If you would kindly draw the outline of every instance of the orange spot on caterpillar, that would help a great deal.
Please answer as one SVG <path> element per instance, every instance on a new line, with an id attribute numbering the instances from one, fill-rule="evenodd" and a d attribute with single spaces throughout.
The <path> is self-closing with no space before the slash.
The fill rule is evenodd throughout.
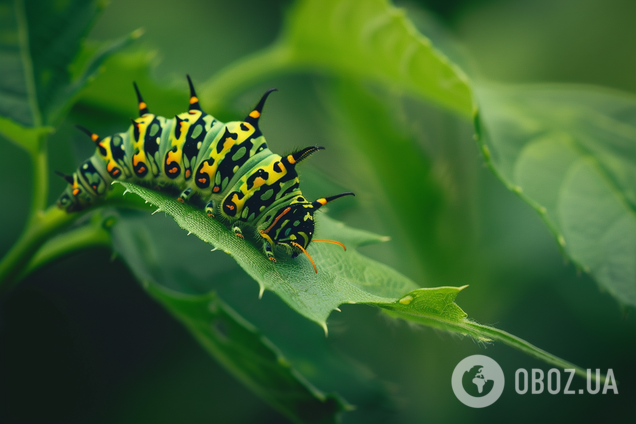
<path id="1" fill-rule="evenodd" d="M 296 161 L 292 155 L 288 155 L 288 157 L 287 158 L 290 164 L 295 164 L 296 162 Z"/>
<path id="2" fill-rule="evenodd" d="M 213 189 L 213 193 L 214 191 L 215 193 L 219 191 L 221 189 L 217 186 L 216 185 Z"/>
<path id="3" fill-rule="evenodd" d="M 178 173 L 178 168 L 175 167 L 170 169 L 169 169 L 168 173 L 169 172 L 172 174 L 176 173 L 177 171 Z"/>
<path id="4" fill-rule="evenodd" d="M 92 133 L 91 138 L 93 141 L 97 141 L 99 137 L 97 134 L 93 134 Z"/>
<path id="5" fill-rule="evenodd" d="M 184 200 L 184 198 L 183 200 L 180 196 L 178 199 L 177 197 L 177 201 L 182 202 L 180 203 L 185 203 Z"/>
<path id="6" fill-rule="evenodd" d="M 236 208 L 232 205 L 226 205 L 228 209 L 233 210 Z"/>
<path id="7" fill-rule="evenodd" d="M 143 165 L 139 170 L 139 171 L 137 172 L 142 173 L 146 171 L 146 169 Z"/>
<path id="8" fill-rule="evenodd" d="M 147 108 L 147 106 L 145 102 L 140 102 L 139 105 L 139 110 L 143 110 L 143 109 Z"/>
<path id="9" fill-rule="evenodd" d="M 198 98 L 194 96 L 190 98 L 190 104 L 193 104 L 198 102 Z"/>
<path id="10" fill-rule="evenodd" d="M 254 181 L 254 188 L 257 188 L 265 184 L 265 180 L 263 178 L 259 177 L 256 177 Z"/>
<path id="11" fill-rule="evenodd" d="M 75 197 L 78 193 L 79 195 L 80 190 L 76 188 L 76 189 L 73 190 L 72 193 Z"/>
<path id="12" fill-rule="evenodd" d="M 318 199 L 317 202 L 318 202 L 322 205 L 325 205 L 327 202 L 325 198 L 320 198 L 322 199 Z"/>
<path id="13" fill-rule="evenodd" d="M 260 117 L 260 112 L 256 111 L 258 110 L 254 110 L 248 115 L 251 117 L 255 119 Z"/>
<path id="14" fill-rule="evenodd" d="M 119 169 L 115 169 L 112 173 L 113 176 L 118 176 L 120 174 L 120 170 Z"/>
<path id="15" fill-rule="evenodd" d="M 188 168 L 185 172 L 185 177 L 186 179 L 190 177 L 191 173 L 191 172 Z"/>
<path id="16" fill-rule="evenodd" d="M 207 181 L 206 180 L 205 178 L 200 178 L 197 180 L 203 184 Z"/>

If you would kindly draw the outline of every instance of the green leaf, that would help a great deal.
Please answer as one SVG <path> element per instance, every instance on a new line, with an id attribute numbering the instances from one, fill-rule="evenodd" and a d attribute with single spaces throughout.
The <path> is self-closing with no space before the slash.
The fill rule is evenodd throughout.
<path id="1" fill-rule="evenodd" d="M 606 290 L 624 304 L 636 306 L 636 99 L 624 94 L 592 88 L 560 86 L 533 86 L 529 87 L 491 87 L 478 90 L 480 109 L 475 119 L 479 141 L 491 167 L 504 183 L 538 211 L 553 233 L 564 252 L 581 268 L 592 275 Z"/>
<path id="2" fill-rule="evenodd" d="M 103 2 L 76 0 L 66 2 L 5 0 L 0 5 L 0 115 L 5 117 L 24 127 L 56 126 L 72 103 L 75 96 L 94 75 L 105 58 L 139 36 L 138 32 L 118 41 L 104 44 L 93 50 L 94 54 L 88 54 L 82 43 L 96 18 L 103 8 Z"/>
<path id="3" fill-rule="evenodd" d="M 561 359 L 519 338 L 499 329 L 475 323 L 467 318 L 467 315 L 454 301 L 458 293 L 468 286 L 458 287 L 422 288 L 409 293 L 398 301 L 388 304 L 377 304 L 392 316 L 442 330 L 469 336 L 476 340 L 484 342 L 496 340 L 508 345 L 538 359 L 562 368 L 574 369 L 579 376 L 586 378 L 586 370 L 567 361 Z M 605 381 L 605 376 L 601 376 L 601 381 Z"/>
<path id="4" fill-rule="evenodd" d="M 389 267 L 358 254 L 351 248 L 384 240 L 384 238 L 365 231 L 350 228 L 322 214 L 318 216 L 316 237 L 333 237 L 344 243 L 350 248 L 345 252 L 335 246 L 312 243 L 308 249 L 320 271 L 316 274 L 307 259 L 301 256 L 295 259 L 280 257 L 275 264 L 266 259 L 265 255 L 248 241 L 238 238 L 223 224 L 209 217 L 202 211 L 177 201 L 162 193 L 124 182 L 119 182 L 129 191 L 138 195 L 173 218 L 179 226 L 229 254 L 247 273 L 259 283 L 261 290 L 271 290 L 296 311 L 319 324 L 327 331 L 326 318 L 332 310 L 345 303 L 353 304 L 360 303 L 378 306 L 389 311 L 393 316 L 447 331 L 470 336 L 482 341 L 499 340 L 549 363 L 576 369 L 579 375 L 584 376 L 585 371 L 505 332 L 469 321 L 465 312 L 454 303 L 457 293 L 464 288 L 444 287 L 425 289 L 417 289 L 415 284 L 406 277 Z M 137 260 L 154 263 L 152 259 L 143 257 L 154 254 L 150 251 L 140 249 Z M 143 271 L 148 273 L 139 275 L 140 279 L 161 272 L 160 268 Z"/>
<path id="5" fill-rule="evenodd" d="M 172 217 L 181 227 L 232 256 L 245 271 L 258 282 L 261 296 L 265 289 L 273 291 L 297 312 L 320 325 L 327 331 L 326 320 L 332 310 L 345 303 L 391 302 L 404 293 L 417 287 L 413 282 L 391 268 L 363 256 L 355 251 L 355 247 L 382 241 L 387 239 L 365 231 L 350 228 L 321 214 L 318 218 L 316 238 L 334 239 L 342 242 L 348 247 L 346 252 L 338 246 L 325 243 L 312 243 L 308 250 L 315 262 L 319 273 L 314 272 L 312 265 L 304 255 L 296 258 L 280 257 L 277 263 L 270 262 L 261 250 L 249 242 L 236 237 L 226 226 L 217 220 L 209 218 L 203 211 L 181 203 L 161 193 L 129 183 L 121 182 L 127 190 L 138 195 Z"/>
<path id="6" fill-rule="evenodd" d="M 333 351 L 328 340 L 313 322 L 300 318 L 294 310 L 285 306 L 278 297 L 269 296 L 259 299 L 253 282 L 229 256 L 219 251 L 211 253 L 208 245 L 194 236 L 189 236 L 168 217 L 146 213 L 122 212 L 112 230 L 113 248 L 128 265 L 139 281 L 151 281 L 167 289 L 166 295 L 173 293 L 178 298 L 183 295 L 202 296 L 212 290 L 238 313 L 252 323 L 257 324 L 259 331 L 275 344 L 292 366 L 314 385 L 330 393 L 337 393 L 357 407 L 352 414 L 358 417 L 376 413 L 384 414 L 393 409 L 388 394 L 389 390 L 368 371 L 348 358 Z M 282 380 L 272 380 L 268 390 L 277 391 L 276 383 Z M 280 391 L 287 391 L 287 386 L 281 386 Z M 125 198 L 141 198 L 130 195 Z M 255 369 L 254 374 L 261 374 Z"/>
<path id="7" fill-rule="evenodd" d="M 145 285 L 146 290 L 181 322 L 211 355 L 219 361 L 253 391 L 275 408 L 295 422 L 306 423 L 336 423 L 340 413 L 350 408 L 338 395 L 325 395 L 309 383 L 292 367 L 273 344 L 254 327 L 235 312 L 213 292 L 204 295 L 190 296 L 172 292 L 155 284 L 151 283 Z"/>

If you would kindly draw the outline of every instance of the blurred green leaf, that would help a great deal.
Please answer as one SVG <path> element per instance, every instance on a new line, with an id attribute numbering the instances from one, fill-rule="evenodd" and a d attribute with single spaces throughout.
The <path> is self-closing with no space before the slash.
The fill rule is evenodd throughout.
<path id="1" fill-rule="evenodd" d="M 149 293 L 181 322 L 211 355 L 219 361 L 253 391 L 275 408 L 295 422 L 304 423 L 334 423 L 338 421 L 339 414 L 350 407 L 337 395 L 324 395 L 296 372 L 273 344 L 254 327 L 235 312 L 213 292 L 200 296 L 185 295 L 170 291 L 153 283 L 149 283 L 144 285 Z"/>
<path id="2" fill-rule="evenodd" d="M 270 77 L 297 69 L 325 71 L 346 76 L 372 80 L 403 90 L 406 94 L 427 99 L 466 117 L 471 116 L 473 108 L 471 91 L 467 78 L 463 72 L 432 46 L 430 40 L 418 32 L 402 10 L 394 7 L 386 0 L 301 0 L 296 3 L 288 15 L 280 39 L 272 46 L 231 65 L 212 78 L 201 93 L 207 104 L 215 105 L 220 101 L 227 100 L 245 87 L 245 83 Z"/>
<path id="3" fill-rule="evenodd" d="M 9 140 L 28 151 L 32 154 L 36 154 L 39 148 L 42 138 L 48 134 L 54 131 L 54 127 L 26 127 L 2 116 L 0 116 L 0 134 L 4 136 Z"/>
<path id="4" fill-rule="evenodd" d="M 56 126 L 70 107 L 76 95 L 94 75 L 105 58 L 137 38 L 141 33 L 136 32 L 118 41 L 103 44 L 90 50 L 84 48 L 83 41 L 103 7 L 103 2 L 77 0 L 66 2 L 3 0 L 0 6 L 0 115 L 24 127 L 35 127 Z M 19 143 L 23 143 L 24 135 L 2 129 L 3 133 Z"/>
<path id="5" fill-rule="evenodd" d="M 101 109 L 119 114 L 130 114 L 137 113 L 137 104 L 132 82 L 136 82 L 152 113 L 165 116 L 171 116 L 188 105 L 188 94 L 185 75 L 181 81 L 171 82 L 159 82 L 153 76 L 152 70 L 157 63 L 157 53 L 144 48 L 138 50 L 122 52 L 110 58 L 104 65 L 106 71 L 82 93 L 81 102 L 93 108 Z"/>
<path id="6" fill-rule="evenodd" d="M 372 79 L 399 87 L 409 94 L 421 96 L 468 117 L 472 111 L 471 91 L 464 73 L 433 47 L 429 39 L 418 32 L 402 10 L 394 7 L 387 0 L 300 0 L 288 17 L 287 24 L 283 32 L 283 42 L 290 49 L 293 63 L 307 67 L 319 67 L 359 77 Z"/>
<path id="7" fill-rule="evenodd" d="M 609 292 L 623 304 L 636 305 L 636 99 L 624 94 L 592 88 L 559 86 L 504 87 L 483 88 L 478 91 L 480 110 L 475 120 L 479 141 L 492 169 L 510 189 L 516 192 L 538 211 L 553 233 L 564 252 L 581 268 L 592 275 Z"/>

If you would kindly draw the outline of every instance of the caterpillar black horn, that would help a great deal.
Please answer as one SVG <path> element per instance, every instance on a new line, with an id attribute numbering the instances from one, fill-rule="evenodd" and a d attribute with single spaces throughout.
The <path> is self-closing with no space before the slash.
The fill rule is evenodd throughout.
<path id="1" fill-rule="evenodd" d="M 136 83 L 137 82 L 133 82 L 133 84 L 136 94 L 138 102 L 139 114 L 140 117 L 144 115 L 149 113 L 149 111 L 147 107 L 147 105 L 144 101 Z"/>
<path id="2" fill-rule="evenodd" d="M 63 179 L 68 183 L 72 185 L 74 183 L 74 179 L 73 176 L 65 174 L 59 171 L 54 171 L 55 174 L 59 176 Z"/>
<path id="3" fill-rule="evenodd" d="M 189 75 L 186 75 L 188 81 L 190 92 L 189 107 L 189 111 L 201 111 L 201 110 L 198 97 L 196 93 L 191 79 Z"/>
<path id="4" fill-rule="evenodd" d="M 98 135 L 87 129 L 86 128 L 79 125 L 76 125 L 76 128 L 83 132 L 90 137 L 93 142 L 97 145 L 99 145 L 99 140 L 100 140 Z"/>
<path id="5" fill-rule="evenodd" d="M 272 92 L 277 91 L 277 88 L 271 88 L 265 92 L 256 106 L 247 116 L 244 121 L 251 124 L 256 128 L 258 128 L 258 122 L 261 115 L 265 103 L 268 97 Z"/>
<path id="6" fill-rule="evenodd" d="M 355 197 L 355 194 L 351 192 L 345 192 L 340 194 L 324 198 L 317 199 L 317 200 L 312 203 L 314 209 L 318 209 L 326 204 L 335 200 L 342 197 L 350 195 Z"/>

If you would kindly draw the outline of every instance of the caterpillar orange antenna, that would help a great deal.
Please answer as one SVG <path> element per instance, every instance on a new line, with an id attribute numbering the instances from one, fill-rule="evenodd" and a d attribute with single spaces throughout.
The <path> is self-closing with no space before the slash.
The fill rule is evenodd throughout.
<path id="1" fill-rule="evenodd" d="M 322 242 L 336 244 L 342 247 L 344 250 L 345 251 L 347 250 L 345 245 L 343 243 L 336 241 L 332 240 L 316 239 L 312 239 L 312 242 Z"/>
<path id="2" fill-rule="evenodd" d="M 304 254 L 308 257 L 311 262 L 313 267 L 315 271 L 315 273 L 317 273 L 317 269 L 315 264 L 312 258 L 306 250 L 299 244 L 295 242 L 291 242 L 291 244 L 301 249 Z"/>

